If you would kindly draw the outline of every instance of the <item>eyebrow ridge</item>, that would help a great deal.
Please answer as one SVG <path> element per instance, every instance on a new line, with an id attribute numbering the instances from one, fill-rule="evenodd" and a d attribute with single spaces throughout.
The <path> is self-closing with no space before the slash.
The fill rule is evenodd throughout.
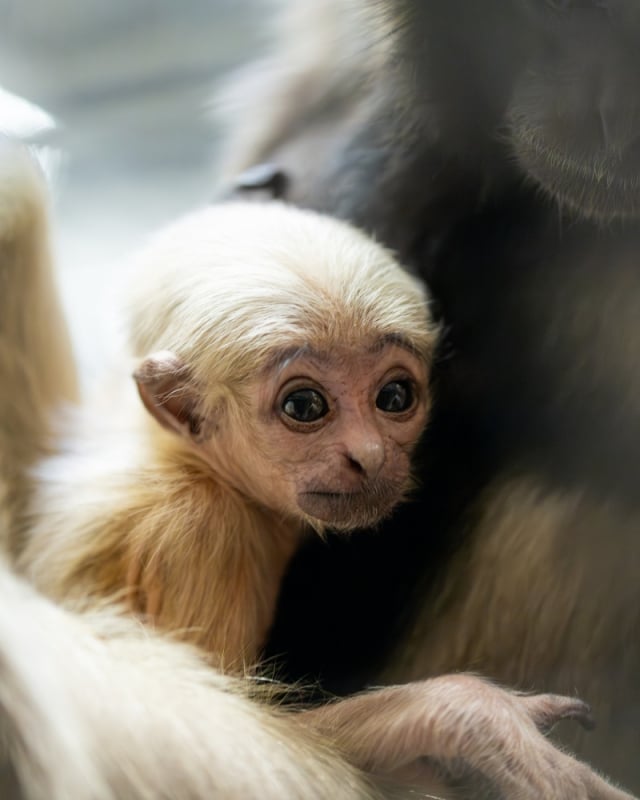
<path id="1" fill-rule="evenodd" d="M 309 344 L 296 345 L 273 352 L 265 364 L 264 371 L 281 370 L 292 360 L 303 357 L 323 362 L 330 362 L 333 356 L 330 350 L 320 350 Z M 421 358 L 420 353 L 404 335 L 396 333 L 388 333 L 379 337 L 372 343 L 363 349 L 365 353 L 372 354 L 381 351 L 387 345 L 395 345 L 405 350 L 416 357 Z"/>

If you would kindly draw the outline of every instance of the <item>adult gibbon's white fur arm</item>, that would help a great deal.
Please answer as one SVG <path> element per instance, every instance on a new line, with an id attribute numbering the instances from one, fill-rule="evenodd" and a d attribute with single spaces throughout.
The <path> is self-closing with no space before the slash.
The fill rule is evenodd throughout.
<path id="1" fill-rule="evenodd" d="M 163 639 L 110 608 L 79 616 L 57 607 L 0 565 L 0 745 L 5 745 L 4 768 L 10 765 L 27 800 L 134 800 L 152 798 L 295 798 L 352 800 L 379 797 L 365 777 L 349 766 L 308 730 L 293 728 L 286 716 L 246 697 L 246 685 L 211 670 L 191 647 Z"/>
<path id="2" fill-rule="evenodd" d="M 29 491 L 28 469 L 48 449 L 51 411 L 62 403 L 77 399 L 77 381 L 69 336 L 58 298 L 51 262 L 46 194 L 44 190 L 44 178 L 34 166 L 28 151 L 0 136 L 0 475 L 4 482 L 5 495 L 3 513 L 9 516 L 13 529 L 20 526 L 19 518 Z M 16 546 L 3 541 L 2 546 Z"/>

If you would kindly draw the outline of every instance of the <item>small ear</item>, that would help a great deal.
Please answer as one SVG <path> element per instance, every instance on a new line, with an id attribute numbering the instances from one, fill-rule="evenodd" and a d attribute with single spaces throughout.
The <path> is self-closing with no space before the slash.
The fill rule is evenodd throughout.
<path id="1" fill-rule="evenodd" d="M 205 434 L 204 418 L 198 411 L 199 395 L 191 380 L 189 367 L 170 351 L 162 351 L 147 356 L 133 374 L 143 404 L 150 413 L 162 426 L 180 434 L 196 442 L 203 441 Z"/>

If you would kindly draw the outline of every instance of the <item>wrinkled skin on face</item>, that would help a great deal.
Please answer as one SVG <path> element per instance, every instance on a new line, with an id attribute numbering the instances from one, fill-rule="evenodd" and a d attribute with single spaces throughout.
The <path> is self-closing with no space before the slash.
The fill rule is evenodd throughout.
<path id="1" fill-rule="evenodd" d="M 306 348 L 277 362 L 276 366 L 255 381 L 249 390 L 250 412 L 245 446 L 238 442 L 224 448 L 228 455 L 227 470 L 245 493 L 267 507 L 281 511 L 283 515 L 297 517 L 320 529 L 326 526 L 346 530 L 372 525 L 387 516 L 411 486 L 410 456 L 426 422 L 429 405 L 426 364 L 409 349 L 395 344 L 381 347 L 333 348 L 329 354 Z M 219 449 L 219 439 L 209 446 Z"/>

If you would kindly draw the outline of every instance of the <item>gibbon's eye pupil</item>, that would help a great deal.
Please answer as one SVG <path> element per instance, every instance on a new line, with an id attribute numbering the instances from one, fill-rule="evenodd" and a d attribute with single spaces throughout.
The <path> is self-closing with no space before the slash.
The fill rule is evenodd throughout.
<path id="1" fill-rule="evenodd" d="M 392 381 L 384 386 L 380 391 L 376 399 L 376 406 L 381 410 L 392 413 L 398 413 L 406 410 L 411 407 L 413 400 L 413 395 L 411 387 L 408 382 L 400 381 Z"/>
<path id="2" fill-rule="evenodd" d="M 328 407 L 325 399 L 320 393 L 312 389 L 301 389 L 291 393 L 285 397 L 282 403 L 282 411 L 289 417 L 299 422 L 308 423 L 316 421 L 324 416 L 328 411 Z"/>

